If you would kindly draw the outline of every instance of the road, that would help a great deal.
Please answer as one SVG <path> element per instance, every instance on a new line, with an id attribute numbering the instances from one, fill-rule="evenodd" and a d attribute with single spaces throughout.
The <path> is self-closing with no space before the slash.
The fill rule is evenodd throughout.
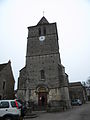
<path id="1" fill-rule="evenodd" d="M 33 120 L 90 120 L 90 102 L 89 102 L 85 104 L 84 104 L 81 106 L 75 106 L 71 109 L 67 111 L 63 112 L 53 113 L 39 112 L 37 112 L 38 116 L 39 117 L 33 118 L 32 119 Z M 27 119 L 27 120 L 31 120 L 31 119 Z"/>

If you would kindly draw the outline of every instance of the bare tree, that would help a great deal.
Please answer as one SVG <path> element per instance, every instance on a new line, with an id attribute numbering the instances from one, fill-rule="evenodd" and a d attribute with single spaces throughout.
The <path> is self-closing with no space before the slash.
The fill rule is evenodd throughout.
<path id="1" fill-rule="evenodd" d="M 86 82 L 87 86 L 90 87 L 90 76 L 89 76 Z"/>
<path id="2" fill-rule="evenodd" d="M 82 81 L 82 84 L 85 88 L 87 85 L 85 81 Z"/>

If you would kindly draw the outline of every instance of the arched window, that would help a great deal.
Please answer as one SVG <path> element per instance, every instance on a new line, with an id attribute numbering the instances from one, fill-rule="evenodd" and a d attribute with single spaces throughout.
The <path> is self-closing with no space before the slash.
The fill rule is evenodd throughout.
<path id="1" fill-rule="evenodd" d="M 38 29 L 39 33 L 39 36 L 41 36 L 41 28 Z"/>
<path id="2" fill-rule="evenodd" d="M 43 34 L 46 35 L 46 28 L 44 26 L 43 30 Z"/>
<path id="3" fill-rule="evenodd" d="M 5 81 L 3 81 L 3 91 L 5 88 Z"/>
<path id="4" fill-rule="evenodd" d="M 39 71 L 41 72 L 41 79 L 45 79 L 45 71 L 43 70 Z"/>

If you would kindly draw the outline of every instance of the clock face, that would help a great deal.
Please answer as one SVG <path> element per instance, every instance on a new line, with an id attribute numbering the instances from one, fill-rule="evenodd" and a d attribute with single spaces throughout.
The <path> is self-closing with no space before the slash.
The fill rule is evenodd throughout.
<path id="1" fill-rule="evenodd" d="M 45 36 L 40 36 L 39 39 L 40 41 L 44 41 L 45 40 Z"/>

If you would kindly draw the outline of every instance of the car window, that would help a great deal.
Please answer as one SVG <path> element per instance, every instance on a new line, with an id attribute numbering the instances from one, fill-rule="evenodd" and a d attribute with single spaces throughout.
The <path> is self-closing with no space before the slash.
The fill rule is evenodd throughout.
<path id="1" fill-rule="evenodd" d="M 22 106 L 20 102 L 17 101 L 18 107 L 20 108 Z"/>
<path id="2" fill-rule="evenodd" d="M 13 107 L 17 107 L 18 106 L 20 109 L 21 105 L 18 101 L 15 102 L 16 101 L 11 101 L 11 106 Z M 15 103 L 17 102 L 17 104 Z"/>
<path id="3" fill-rule="evenodd" d="M 9 102 L 5 101 L 4 101 L 0 103 L 0 108 L 9 108 Z"/>
<path id="4" fill-rule="evenodd" d="M 13 107 L 17 107 L 15 101 L 11 101 L 11 106 Z"/>

